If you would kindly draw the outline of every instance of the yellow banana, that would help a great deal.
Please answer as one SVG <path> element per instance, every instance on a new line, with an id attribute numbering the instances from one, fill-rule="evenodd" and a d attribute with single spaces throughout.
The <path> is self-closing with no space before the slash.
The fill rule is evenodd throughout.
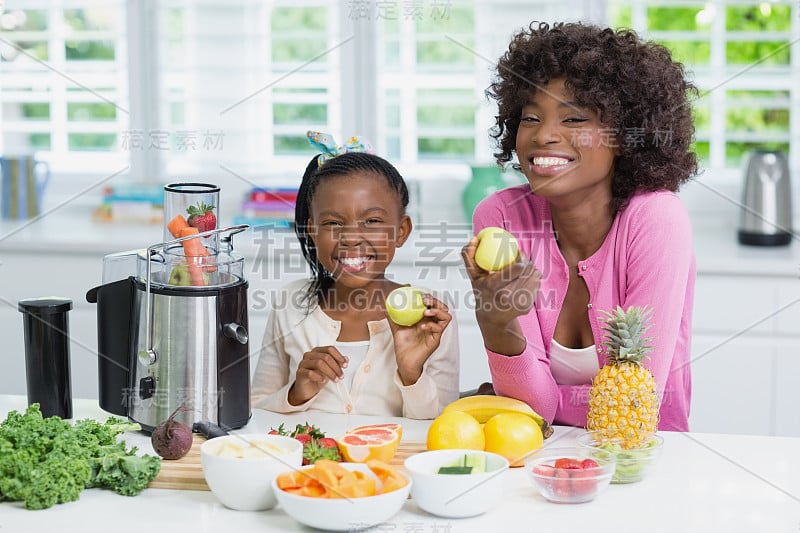
<path id="1" fill-rule="evenodd" d="M 524 402 L 513 398 L 491 395 L 475 395 L 461 398 L 449 404 L 444 408 L 443 413 L 450 411 L 461 411 L 470 415 L 482 424 L 486 423 L 490 418 L 497 414 L 511 412 L 524 414 L 535 420 L 542 430 L 543 435 L 546 439 L 553 433 L 553 429 L 545 419 Z"/>

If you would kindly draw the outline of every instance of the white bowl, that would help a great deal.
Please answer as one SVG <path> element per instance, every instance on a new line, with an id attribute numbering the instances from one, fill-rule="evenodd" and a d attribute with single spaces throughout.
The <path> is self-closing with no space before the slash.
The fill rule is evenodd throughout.
<path id="1" fill-rule="evenodd" d="M 280 506 L 287 514 L 300 523 L 312 527 L 332 531 L 351 531 L 368 528 L 387 521 L 398 512 L 407 498 L 413 482 L 409 479 L 404 487 L 387 493 L 364 497 L 350 498 L 318 498 L 288 493 L 278 488 L 276 479 L 272 479 L 271 485 Z M 343 467 L 352 471 L 357 470 L 378 479 L 365 463 L 340 463 Z M 312 468 L 312 464 L 303 468 Z M 377 487 L 380 488 L 380 480 Z"/>
<path id="2" fill-rule="evenodd" d="M 424 452 L 410 456 L 405 460 L 404 465 L 414 481 L 410 494 L 415 503 L 423 510 L 438 516 L 450 518 L 470 517 L 482 514 L 496 506 L 501 498 L 504 485 L 504 477 L 509 467 L 509 461 L 498 454 L 482 451 L 459 449 L 449 449 Z M 460 475 L 448 475 L 436 473 L 440 467 L 453 463 L 466 454 L 483 454 L 486 458 L 486 473 Z"/>
<path id="3" fill-rule="evenodd" d="M 302 442 L 286 436 L 261 434 L 232 434 L 207 440 L 200 447 L 201 463 L 206 482 L 217 499 L 228 508 L 245 511 L 260 511 L 273 508 L 277 503 L 271 483 L 278 474 L 291 468 L 299 468 L 302 464 Z M 249 457 L 237 457 L 216 455 L 221 448 L 229 449 L 229 445 L 248 447 L 255 456 Z M 277 454 L 267 448 L 252 448 L 251 443 L 263 443 L 280 448 L 285 453 Z"/>

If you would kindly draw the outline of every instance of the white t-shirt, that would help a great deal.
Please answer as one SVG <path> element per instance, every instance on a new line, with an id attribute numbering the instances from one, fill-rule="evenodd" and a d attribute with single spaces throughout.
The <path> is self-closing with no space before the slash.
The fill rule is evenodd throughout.
<path id="1" fill-rule="evenodd" d="M 369 340 L 357 341 L 337 341 L 334 346 L 338 349 L 340 353 L 348 358 L 348 365 L 343 372 L 345 385 L 348 391 L 352 388 L 353 378 L 363 362 L 366 358 L 369 347 Z"/>
<path id="2" fill-rule="evenodd" d="M 550 364 L 551 372 L 557 384 L 562 385 L 582 385 L 590 383 L 599 370 L 598 358 L 595 345 L 577 349 L 564 347 L 553 338 L 550 350 Z"/>

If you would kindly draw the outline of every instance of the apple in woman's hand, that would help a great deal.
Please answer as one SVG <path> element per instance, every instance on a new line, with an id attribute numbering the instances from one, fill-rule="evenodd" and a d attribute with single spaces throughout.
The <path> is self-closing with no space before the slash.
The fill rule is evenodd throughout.
<path id="1" fill-rule="evenodd" d="M 386 308 L 389 318 L 400 326 L 410 326 L 415 324 L 423 318 L 424 312 L 427 308 L 423 301 L 423 291 L 409 286 L 404 286 L 393 290 L 388 296 L 386 300 Z"/>
<path id="2" fill-rule="evenodd" d="M 502 228 L 489 226 L 483 229 L 477 234 L 478 242 L 475 252 L 475 263 L 482 269 L 490 272 L 501 270 L 515 262 L 519 254 L 519 249 L 517 240 L 512 234 Z"/>

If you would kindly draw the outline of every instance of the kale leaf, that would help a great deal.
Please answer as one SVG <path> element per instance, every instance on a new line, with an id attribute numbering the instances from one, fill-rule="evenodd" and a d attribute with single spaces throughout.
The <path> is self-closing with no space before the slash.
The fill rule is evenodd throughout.
<path id="1" fill-rule="evenodd" d="M 116 440 L 120 433 L 142 429 L 139 425 L 111 417 L 104 423 L 89 419 L 77 420 L 74 425 L 57 417 L 43 418 L 38 404 L 33 403 L 22 413 L 12 410 L 0 425 L 0 501 L 23 501 L 27 509 L 46 509 L 56 504 L 78 500 L 82 489 L 96 487 L 109 489 L 123 495 L 134 496 L 140 493 L 160 471 L 160 457 L 137 454 L 137 447 L 127 448 L 125 442 Z"/>

